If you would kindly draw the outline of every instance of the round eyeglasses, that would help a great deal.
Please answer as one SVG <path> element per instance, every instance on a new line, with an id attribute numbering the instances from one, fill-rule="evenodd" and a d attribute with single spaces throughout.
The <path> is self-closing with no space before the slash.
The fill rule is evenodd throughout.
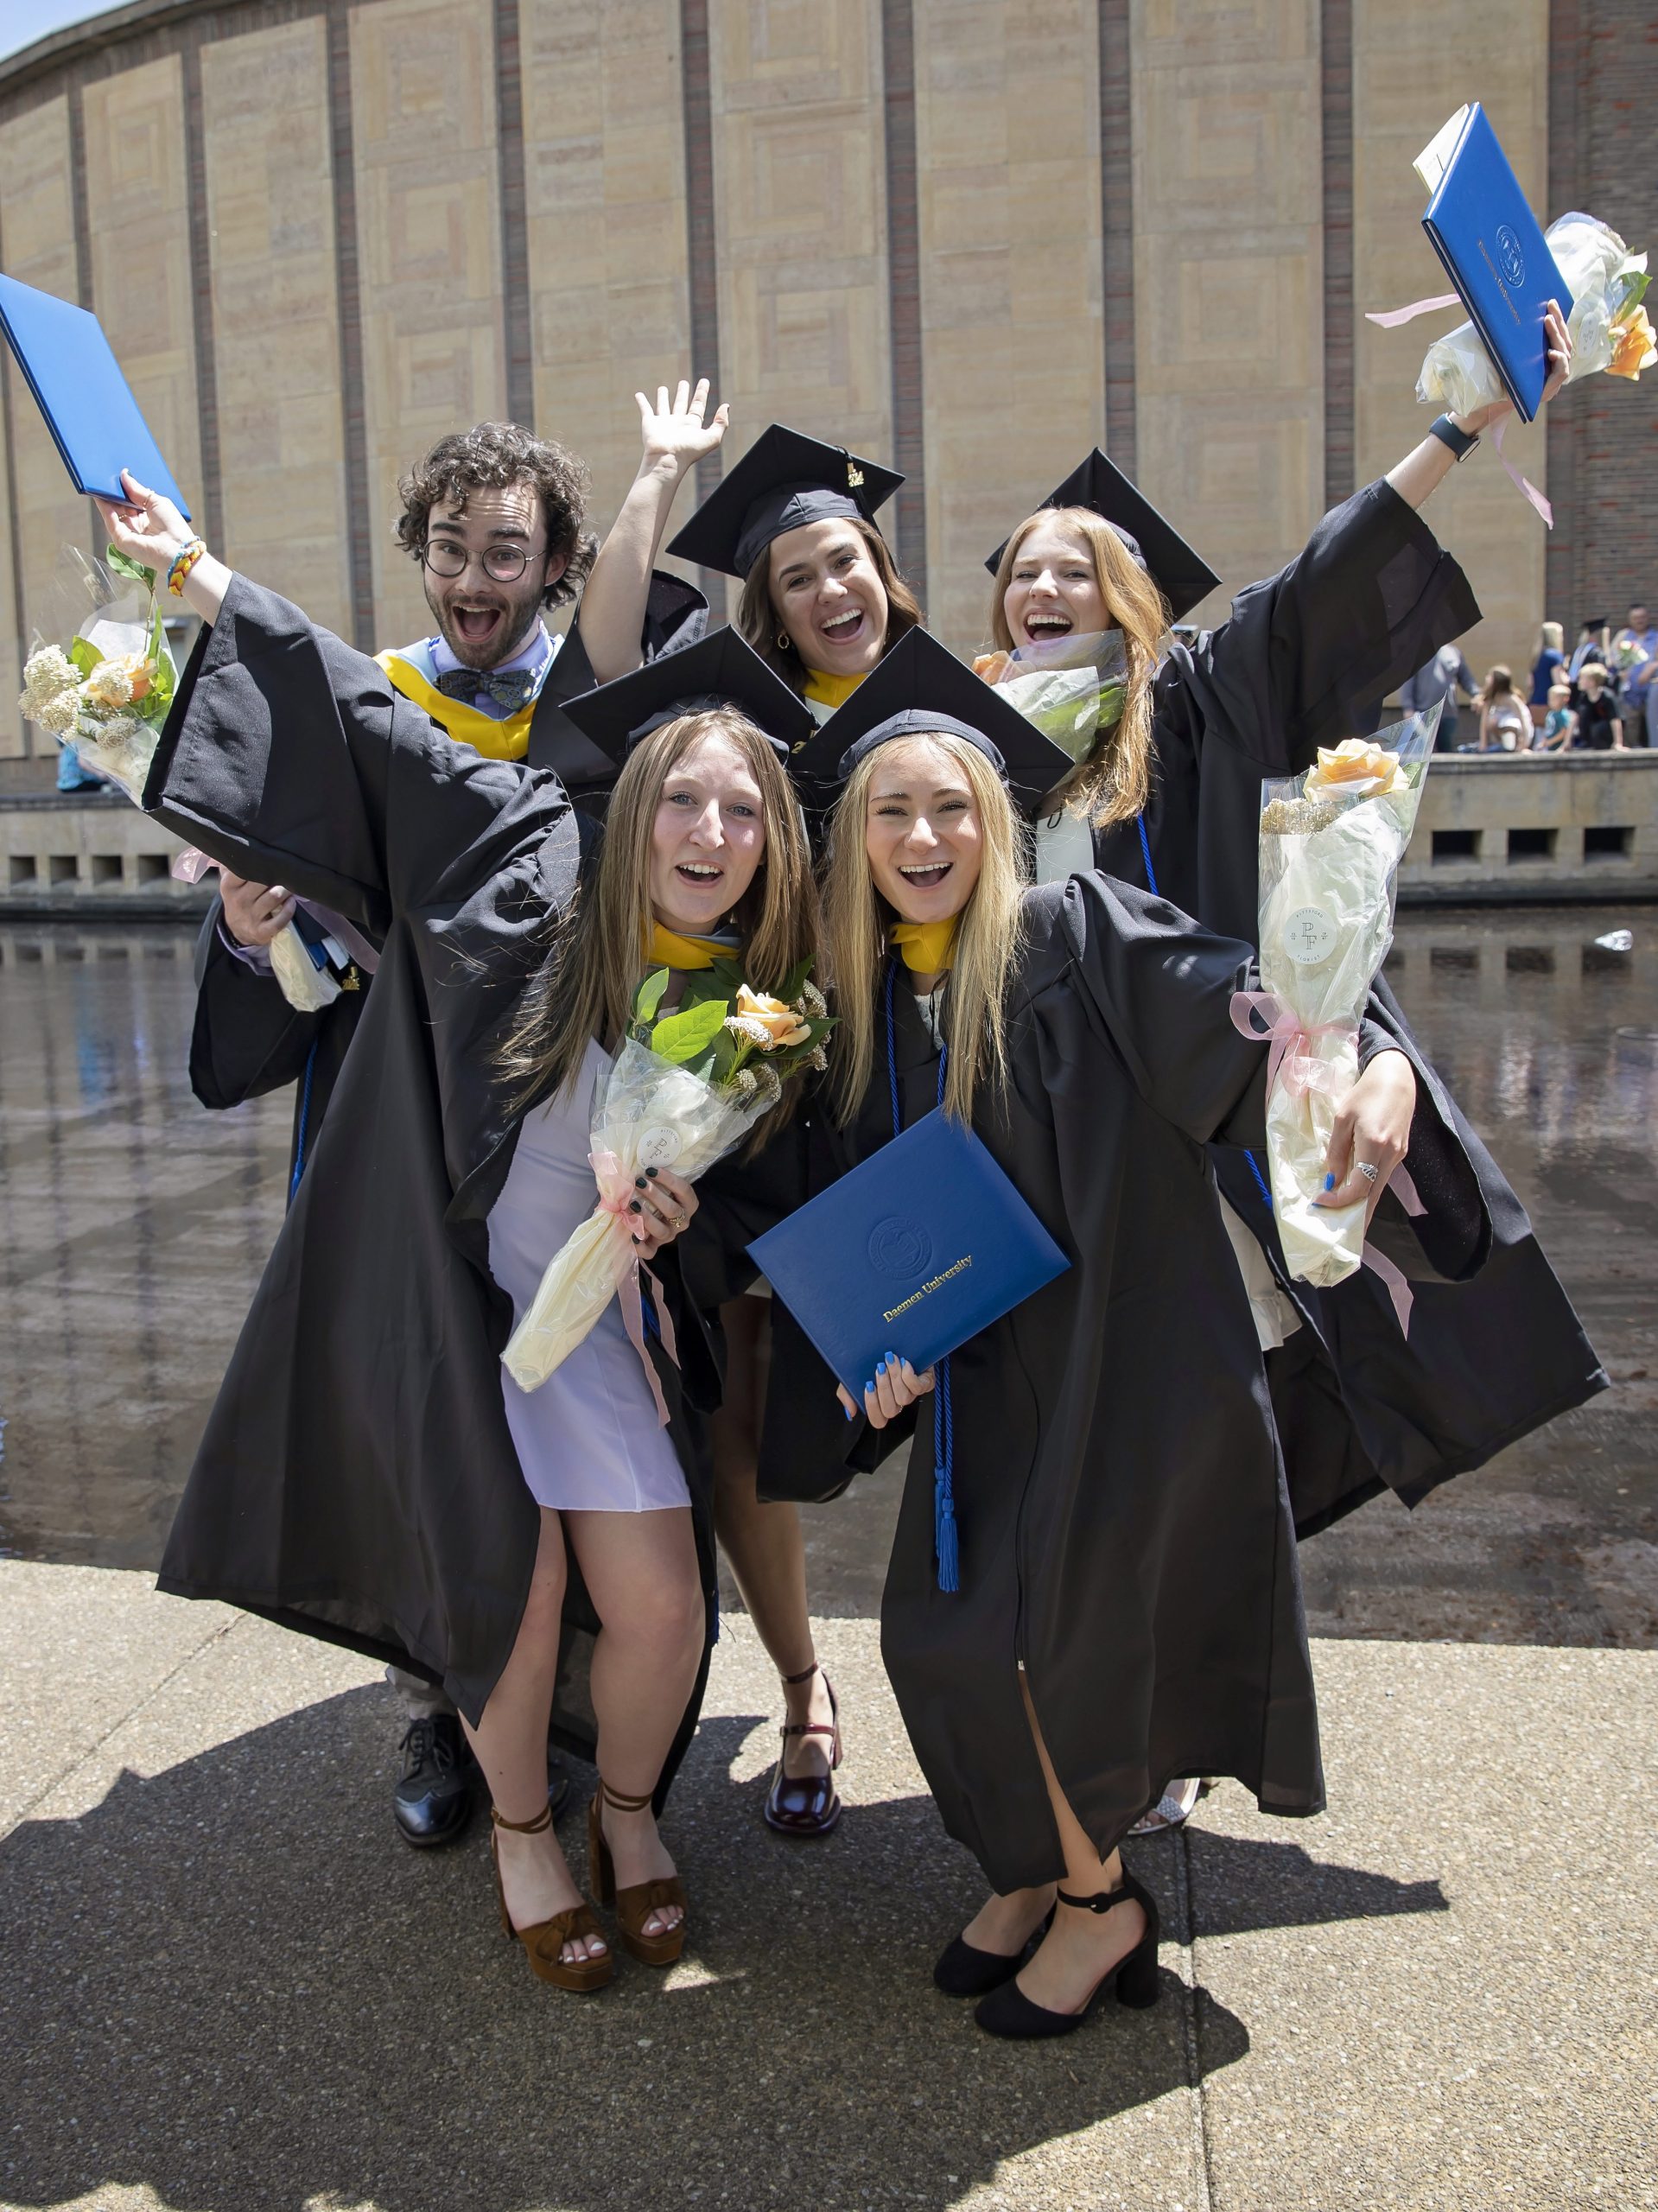
<path id="1" fill-rule="evenodd" d="M 420 554 L 422 563 L 432 574 L 449 581 L 463 576 L 474 556 L 480 558 L 485 575 L 499 583 L 510 583 L 522 576 L 533 554 L 526 549 L 505 543 L 490 546 L 478 557 L 454 541 L 441 540 L 426 544 Z"/>

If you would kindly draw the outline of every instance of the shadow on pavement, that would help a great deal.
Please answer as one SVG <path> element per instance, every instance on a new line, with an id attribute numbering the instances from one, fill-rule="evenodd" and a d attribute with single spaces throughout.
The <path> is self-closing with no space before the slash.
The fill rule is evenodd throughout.
<path id="1" fill-rule="evenodd" d="M 690 1887 L 695 1955 L 664 1979 L 624 1960 L 617 1983 L 596 1999 L 545 1990 L 496 1929 L 481 1821 L 454 1850 L 416 1856 L 394 1841 L 384 1796 L 396 1719 L 385 1693 L 368 1688 L 334 1698 L 144 1778 L 126 1770 L 81 1819 L 25 1821 L 0 1847 L 0 2200 L 34 2206 L 147 2183 L 167 2205 L 277 2212 L 372 2202 L 386 2212 L 549 2204 L 574 2208 L 900 2201 L 943 2208 L 991 2176 L 998 2161 L 1189 2086 L 1189 1995 L 1166 1970 L 1164 2003 L 1147 2015 L 1107 2007 L 1079 2037 L 1038 2049 L 994 2044 L 928 1980 L 932 1955 L 979 1901 L 979 1876 L 920 1796 L 850 1808 L 833 1843 L 806 1847 L 770 1836 L 758 1817 L 765 1778 L 731 1779 L 759 1716 L 707 1720 L 677 1786 L 666 1825 Z M 1225 1925 L 1243 1927 L 1439 1907 L 1437 1887 L 1317 1866 L 1298 1849 L 1193 1836 L 1207 1922 L 1219 1897 Z M 1200 1990 L 1200 2069 L 1212 2072 L 1248 2050 L 1243 2022 Z M 1174 1915 L 1174 1867 L 1152 1849 L 1139 1862 Z M 567 1817 L 562 1834 L 574 1859 L 581 1824 Z"/>
<path id="2" fill-rule="evenodd" d="M 1199 1938 L 1390 1916 L 1448 1911 L 1451 1905 L 1437 1879 L 1403 1881 L 1382 1873 L 1317 1860 L 1300 1845 L 1236 1838 L 1191 1826 L 1185 1830 L 1195 1936 Z"/>

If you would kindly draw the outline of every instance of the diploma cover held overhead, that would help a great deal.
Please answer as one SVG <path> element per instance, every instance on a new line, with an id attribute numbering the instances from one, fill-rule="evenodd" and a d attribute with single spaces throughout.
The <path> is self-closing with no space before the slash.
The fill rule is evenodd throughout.
<path id="1" fill-rule="evenodd" d="M 975 1134 L 935 1109 L 747 1247 L 751 1255 L 857 1403 L 878 1363 L 891 1351 L 921 1371 L 937 1363 L 1068 1268 L 1069 1261 Z"/>
<path id="2" fill-rule="evenodd" d="M 171 499 L 187 521 L 190 511 L 175 483 L 95 315 L 0 274 L 0 324 L 78 491 L 118 501 L 125 498 L 119 476 L 124 467 L 142 484 Z"/>
<path id="3" fill-rule="evenodd" d="M 1414 167 L 1432 195 L 1422 224 L 1521 419 L 1534 420 L 1548 375 L 1543 315 L 1551 297 L 1568 318 L 1574 302 L 1491 125 L 1477 101 L 1458 111 L 1419 156 Z"/>

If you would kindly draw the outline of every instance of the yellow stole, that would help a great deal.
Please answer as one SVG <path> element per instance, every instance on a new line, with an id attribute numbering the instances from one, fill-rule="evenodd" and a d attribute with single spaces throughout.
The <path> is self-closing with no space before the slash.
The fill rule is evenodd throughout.
<path id="1" fill-rule="evenodd" d="M 863 680 L 862 675 L 840 676 L 807 667 L 804 695 L 808 701 L 833 709 L 845 704 Z"/>
<path id="2" fill-rule="evenodd" d="M 959 915 L 942 921 L 924 924 L 899 922 L 892 926 L 889 935 L 891 944 L 899 952 L 907 969 L 918 974 L 937 974 L 948 969 L 952 962 L 954 943 L 960 919 Z"/>
<path id="3" fill-rule="evenodd" d="M 716 956 L 735 957 L 738 947 L 715 939 L 687 937 L 670 931 L 659 922 L 653 922 L 646 960 L 651 969 L 664 966 L 681 971 L 710 969 Z"/>
<path id="4" fill-rule="evenodd" d="M 537 702 L 533 697 L 508 717 L 498 720 L 440 691 L 410 663 L 393 652 L 383 652 L 375 658 L 397 690 L 428 713 L 454 741 L 472 747 L 486 758 L 520 760 L 527 754 L 529 732 Z"/>

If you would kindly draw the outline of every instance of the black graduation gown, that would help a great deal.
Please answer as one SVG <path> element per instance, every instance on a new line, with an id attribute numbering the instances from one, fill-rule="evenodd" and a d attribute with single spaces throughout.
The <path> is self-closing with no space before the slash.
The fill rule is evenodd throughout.
<path id="1" fill-rule="evenodd" d="M 1011 1084 L 1004 1101 L 981 1092 L 973 1126 L 1073 1263 L 1066 1273 L 965 1344 L 950 1360 L 961 1590 L 939 1592 L 933 1554 L 934 1401 L 920 1402 L 883 1600 L 882 1651 L 911 1739 L 948 1830 L 973 1851 L 998 1891 L 1055 1878 L 1064 1862 L 1019 1691 L 1020 1660 L 1065 1796 L 1100 1850 L 1108 1851 L 1176 1774 L 1235 1775 L 1268 1811 L 1311 1815 L 1324 1804 L 1315 1707 L 1288 1502 L 1253 1323 L 1212 1188 L 1204 1144 L 1224 1124 L 1246 1141 L 1260 1138 L 1265 1056 L 1231 1027 L 1227 1004 L 1250 959 L 1247 945 L 1202 935 L 1166 904 L 1086 874 L 1027 894 L 1030 934 L 1010 1007 Z M 715 1172 L 698 1223 L 733 1246 L 893 1136 L 884 1020 L 864 1108 L 844 1130 L 820 1107 L 741 1171 Z M 778 1300 L 759 1486 L 764 1495 L 830 1495 L 848 1479 L 848 1437 L 830 1373 Z M 938 1055 L 910 991 L 895 991 L 896 1059 L 906 1126 L 935 1105 Z"/>
<path id="2" fill-rule="evenodd" d="M 204 934 L 189 1057 L 191 1088 L 200 1104 L 213 1110 L 226 1109 L 292 1084 L 297 1084 L 289 1172 L 314 1143 L 360 1017 L 370 977 L 317 1013 L 302 1013 L 289 1006 L 273 976 L 252 969 L 229 950 L 213 925 L 219 910 L 216 906 Z M 616 767 L 568 717 L 567 702 L 593 688 L 595 680 L 581 633 L 579 613 L 548 671 L 530 719 L 526 756 L 530 766 L 555 772 L 580 810 L 600 821 Z M 652 574 L 641 632 L 641 656 L 647 661 L 697 641 L 706 630 L 707 599 L 694 585 L 659 570 Z"/>
<path id="3" fill-rule="evenodd" d="M 1477 1235 L 1441 1237 L 1430 1259 L 1392 1198 L 1384 1197 L 1373 1235 L 1413 1279 L 1415 1304 L 1407 1342 L 1385 1287 L 1369 1268 L 1328 1292 L 1289 1281 L 1271 1213 L 1248 1160 L 1236 1147 L 1217 1147 L 1217 1179 L 1229 1202 L 1256 1236 L 1307 1325 L 1267 1360 L 1299 1531 L 1308 1535 L 1388 1486 L 1408 1504 L 1604 1388 L 1608 1381 L 1513 1192 L 1415 1040 L 1389 986 L 1379 979 L 1368 1016 L 1407 1052 L 1442 1122 L 1477 1172 L 1482 1202 Z M 1325 516 L 1293 563 L 1236 595 L 1229 621 L 1172 652 L 1157 679 L 1153 792 L 1143 819 L 1157 890 L 1210 929 L 1253 942 L 1258 927 L 1257 845 L 1261 780 L 1309 766 L 1318 747 L 1376 727 L 1385 696 L 1480 613 L 1464 575 L 1420 518 L 1385 481 L 1375 482 Z M 1096 865 L 1131 883 L 1148 880 L 1139 824 L 1128 821 L 1096 833 Z"/>
<path id="4" fill-rule="evenodd" d="M 476 1720 L 509 1655 L 522 1616 L 539 1522 L 505 1421 L 499 1363 L 512 1310 L 487 1271 L 487 1214 L 505 1179 L 518 1129 L 492 1077 L 496 1051 L 539 957 L 537 931 L 570 898 L 595 833 L 575 812 L 556 776 L 455 746 L 366 658 L 312 625 L 289 603 L 238 576 L 193 656 L 158 748 L 144 802 L 158 820 L 245 875 L 286 883 L 350 920 L 384 947 L 336 1093 L 212 1412 L 166 1550 L 158 1586 L 175 1594 L 222 1599 L 439 1681 L 463 1714 Z M 673 1308 L 683 1370 L 651 1344 L 691 1491 L 712 1642 L 715 1586 L 706 1456 L 689 1404 L 711 1405 L 718 1383 L 696 1309 L 683 1299 L 671 1247 L 657 1269 Z M 595 1622 L 574 1561 L 556 1726 L 569 1749 L 592 1755 L 584 1659 Z M 664 1782 L 694 1726 L 701 1675 Z"/>

